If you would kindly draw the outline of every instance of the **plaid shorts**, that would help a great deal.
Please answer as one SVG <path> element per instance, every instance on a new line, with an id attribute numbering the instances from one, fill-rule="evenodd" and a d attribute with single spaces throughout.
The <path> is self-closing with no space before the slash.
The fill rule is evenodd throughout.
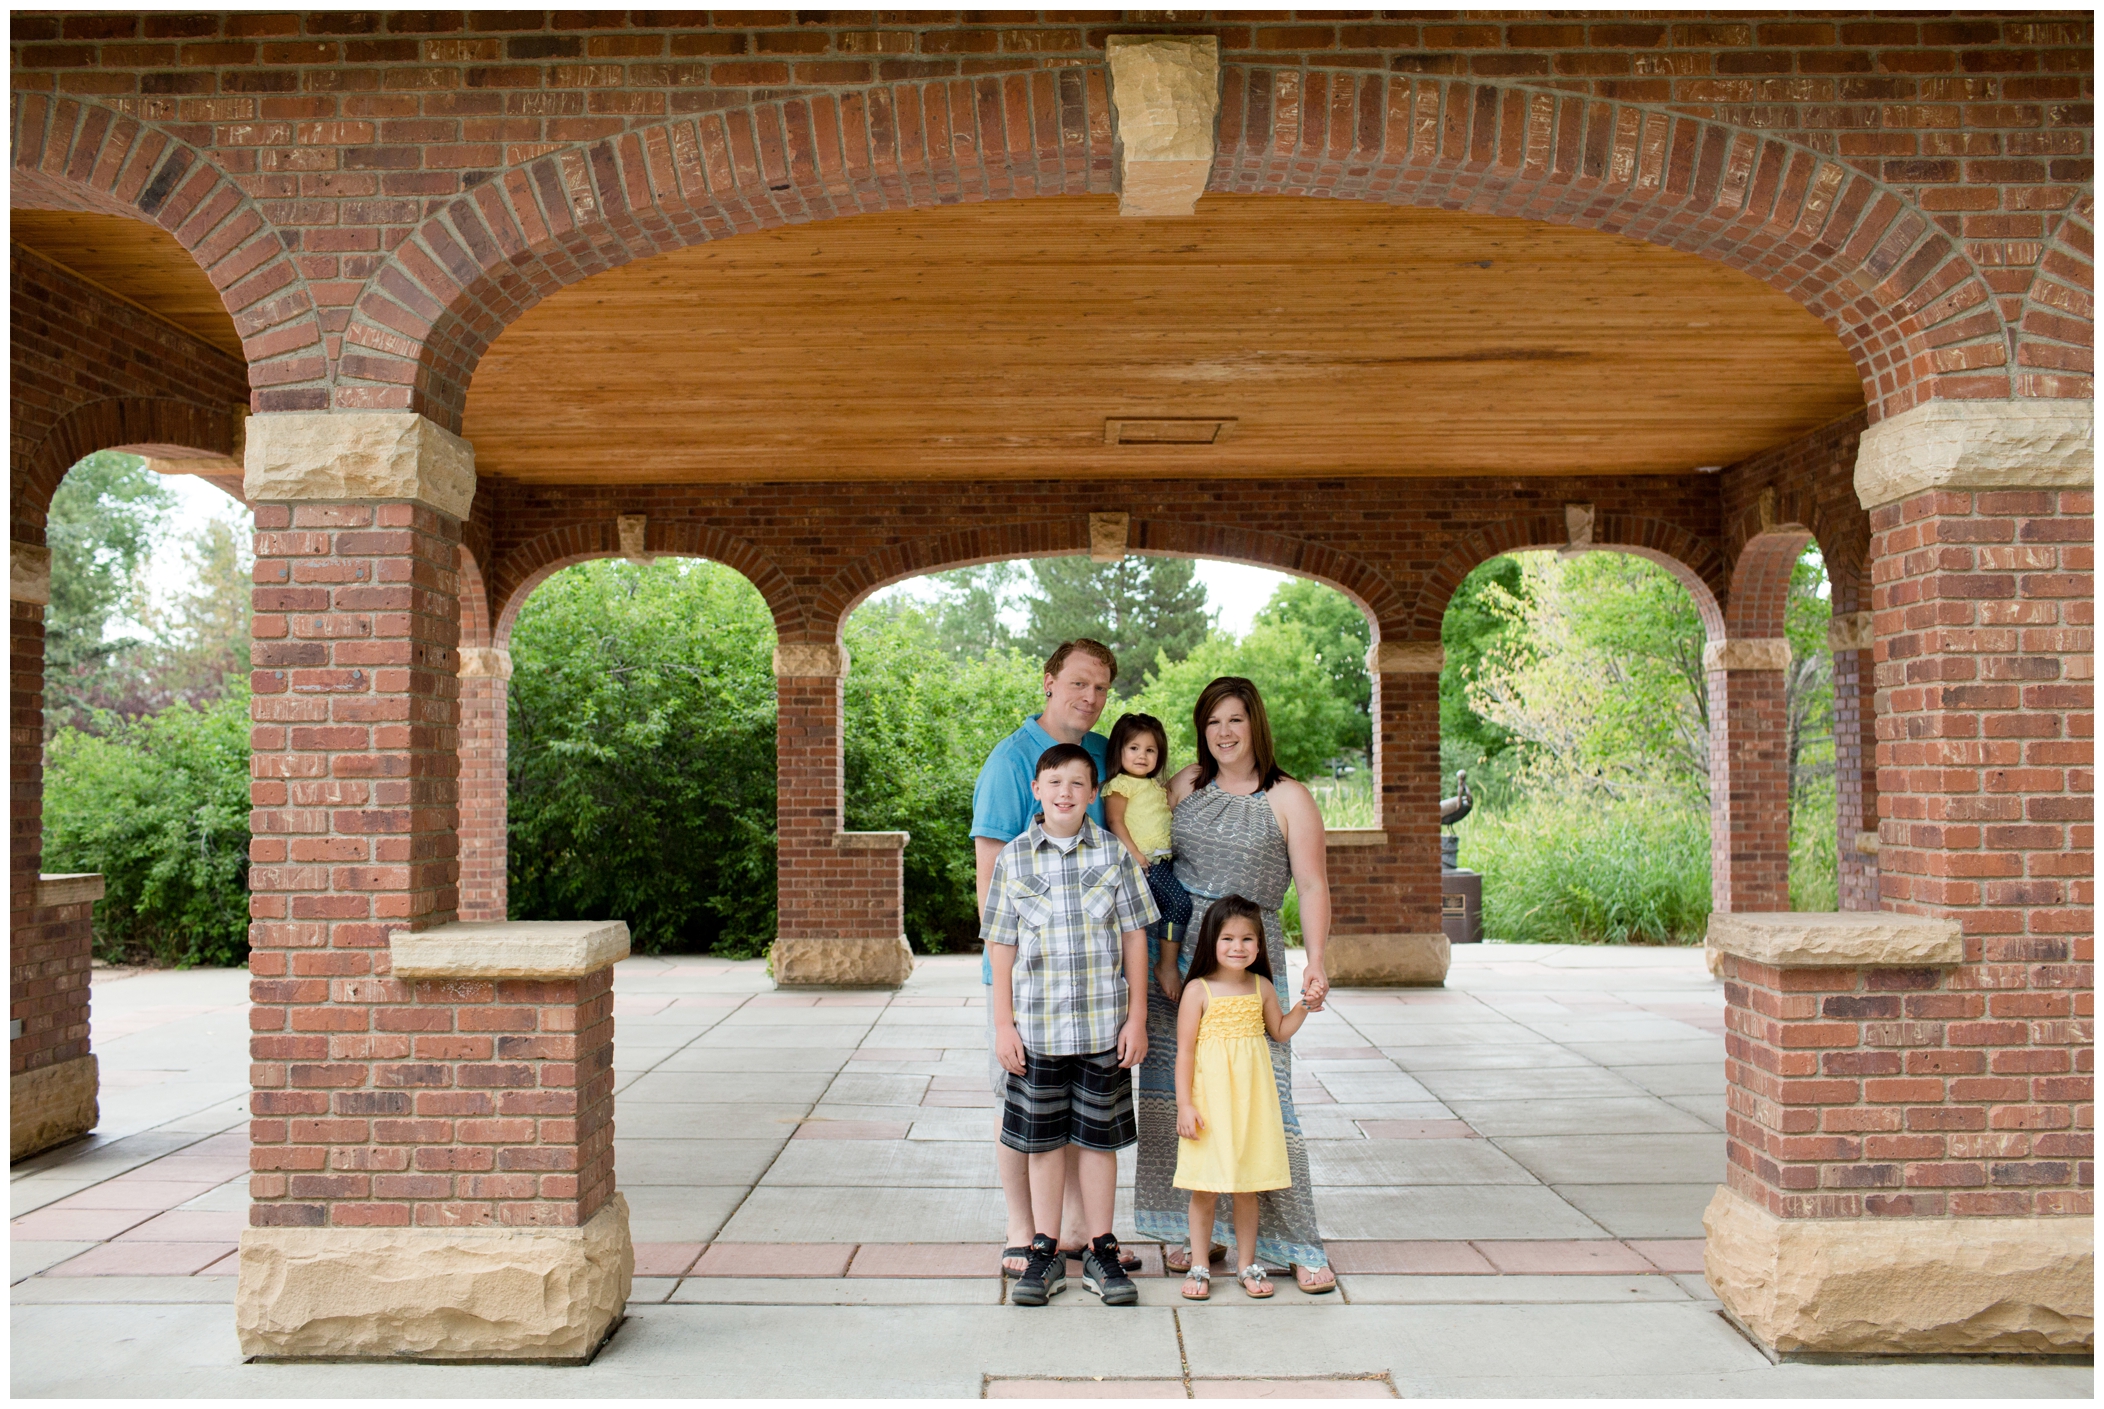
<path id="1" fill-rule="evenodd" d="M 1070 1144 L 1090 1150 L 1115 1151 L 1135 1144 L 1137 1137 L 1130 1070 L 1120 1066 L 1116 1049 L 1094 1054 L 1047 1057 L 1025 1051 L 1025 1073 L 1008 1076 L 1003 1096 L 1001 1144 L 1026 1153 L 1046 1153 Z"/>

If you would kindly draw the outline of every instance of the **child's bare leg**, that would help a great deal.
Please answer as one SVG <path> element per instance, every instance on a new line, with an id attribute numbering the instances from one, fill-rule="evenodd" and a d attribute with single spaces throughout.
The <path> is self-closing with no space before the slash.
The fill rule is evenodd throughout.
<path id="1" fill-rule="evenodd" d="M 1085 1212 L 1082 1179 L 1080 1173 L 1080 1147 L 1069 1144 L 1065 1150 L 1066 1186 L 1059 1243 L 1062 1248 L 1071 1249 L 1083 1248 L 1089 1241 L 1087 1230 L 1090 1224 Z"/>
<path id="2" fill-rule="evenodd" d="M 997 1168 L 1005 1199 L 1007 1224 L 1007 1246 L 1028 1248 L 1036 1229 L 1031 1198 L 1030 1155 L 997 1142 Z M 1019 1268 L 1007 1269 L 1020 1272 Z M 997 1117 L 997 1132 L 1000 1123 Z"/>
<path id="3" fill-rule="evenodd" d="M 1032 1153 L 1027 1156 L 1029 1192 L 1036 1234 L 1057 1239 L 1066 1184 L 1066 1149 L 1062 1148 L 1042 1153 Z"/>
<path id="4" fill-rule="evenodd" d="M 1236 1241 L 1236 1263 L 1238 1271 L 1255 1264 L 1259 1222 L 1259 1209 L 1257 1196 L 1254 1192 L 1233 1194 L 1233 1219 Z"/>
<path id="5" fill-rule="evenodd" d="M 1077 1157 L 1077 1183 L 1083 1210 L 1083 1227 L 1085 1235 L 1077 1244 L 1083 1246 L 1112 1231 L 1117 1187 L 1117 1158 L 1115 1152 L 1081 1148 L 1070 1144 L 1067 1151 Z"/>
<path id="6" fill-rule="evenodd" d="M 1210 1268 L 1210 1248 L 1217 1207 L 1217 1195 L 1209 1192 L 1192 1192 L 1188 1218 L 1192 1269 Z"/>

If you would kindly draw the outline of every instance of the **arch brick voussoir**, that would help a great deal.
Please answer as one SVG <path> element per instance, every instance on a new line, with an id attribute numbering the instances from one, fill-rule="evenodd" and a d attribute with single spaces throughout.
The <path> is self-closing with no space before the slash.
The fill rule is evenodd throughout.
<path id="1" fill-rule="evenodd" d="M 1853 355 L 1875 418 L 1932 398 L 2080 394 L 2067 376 L 2013 378 L 2003 313 L 1966 249 L 1898 193 L 1853 166 L 1775 137 L 1688 115 L 1514 85 L 1413 76 L 1230 64 L 1224 71 L 1219 146 L 1209 190 L 1367 200 L 1556 222 L 1626 236 L 1717 260 L 1767 282 L 1825 321 Z M 874 211 L 1111 189 L 1114 143 L 1102 67 L 928 81 L 774 99 L 679 120 L 534 158 L 477 186 L 416 226 L 363 291 L 345 336 L 337 404 L 419 410 L 457 431 L 473 371 L 491 340 L 554 290 L 633 260 L 746 231 Z"/>
<path id="2" fill-rule="evenodd" d="M 12 109 L 13 162 L 10 195 L 12 208 L 86 211 L 140 220 L 166 230 L 193 257 L 217 290 L 242 341 L 254 410 L 309 410 L 329 407 L 329 360 L 320 311 L 284 239 L 247 192 L 198 151 L 151 125 L 91 101 L 18 91 Z"/>
<path id="3" fill-rule="evenodd" d="M 608 519 L 571 525 L 541 534 L 499 555 L 487 572 L 491 645 L 507 647 L 518 612 L 534 589 L 559 570 L 581 562 L 622 556 L 616 519 Z M 778 635 L 785 639 L 804 620 L 804 606 L 787 575 L 768 556 L 748 541 L 693 522 L 652 522 L 647 526 L 646 551 L 652 556 L 704 558 L 727 566 L 746 578 L 761 594 L 775 620 Z"/>

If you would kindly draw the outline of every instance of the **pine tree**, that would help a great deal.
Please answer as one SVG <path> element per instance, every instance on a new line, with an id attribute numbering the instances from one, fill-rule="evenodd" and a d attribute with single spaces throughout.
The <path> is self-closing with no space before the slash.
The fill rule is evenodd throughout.
<path id="1" fill-rule="evenodd" d="M 1133 694 L 1165 655 L 1170 664 L 1182 661 L 1205 640 L 1214 623 L 1203 584 L 1196 579 L 1194 560 L 1129 556 L 1115 563 L 1098 563 L 1080 557 L 1040 560 L 1031 566 L 1037 590 L 1029 602 L 1029 623 L 1022 643 L 1041 660 L 1063 641 L 1086 636 L 1110 645 L 1120 664 L 1118 683 L 1122 693 Z"/>

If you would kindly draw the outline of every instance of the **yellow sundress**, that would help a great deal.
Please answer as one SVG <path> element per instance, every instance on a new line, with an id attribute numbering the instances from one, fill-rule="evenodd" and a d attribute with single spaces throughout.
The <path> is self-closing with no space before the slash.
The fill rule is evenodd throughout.
<path id="1" fill-rule="evenodd" d="M 1261 992 L 1219 998 L 1205 985 L 1208 1002 L 1196 1038 L 1192 1098 L 1206 1125 L 1197 1139 L 1179 1138 L 1174 1187 L 1190 1191 L 1221 1193 L 1282 1189 L 1292 1186 L 1282 1117 L 1263 1015 Z"/>

